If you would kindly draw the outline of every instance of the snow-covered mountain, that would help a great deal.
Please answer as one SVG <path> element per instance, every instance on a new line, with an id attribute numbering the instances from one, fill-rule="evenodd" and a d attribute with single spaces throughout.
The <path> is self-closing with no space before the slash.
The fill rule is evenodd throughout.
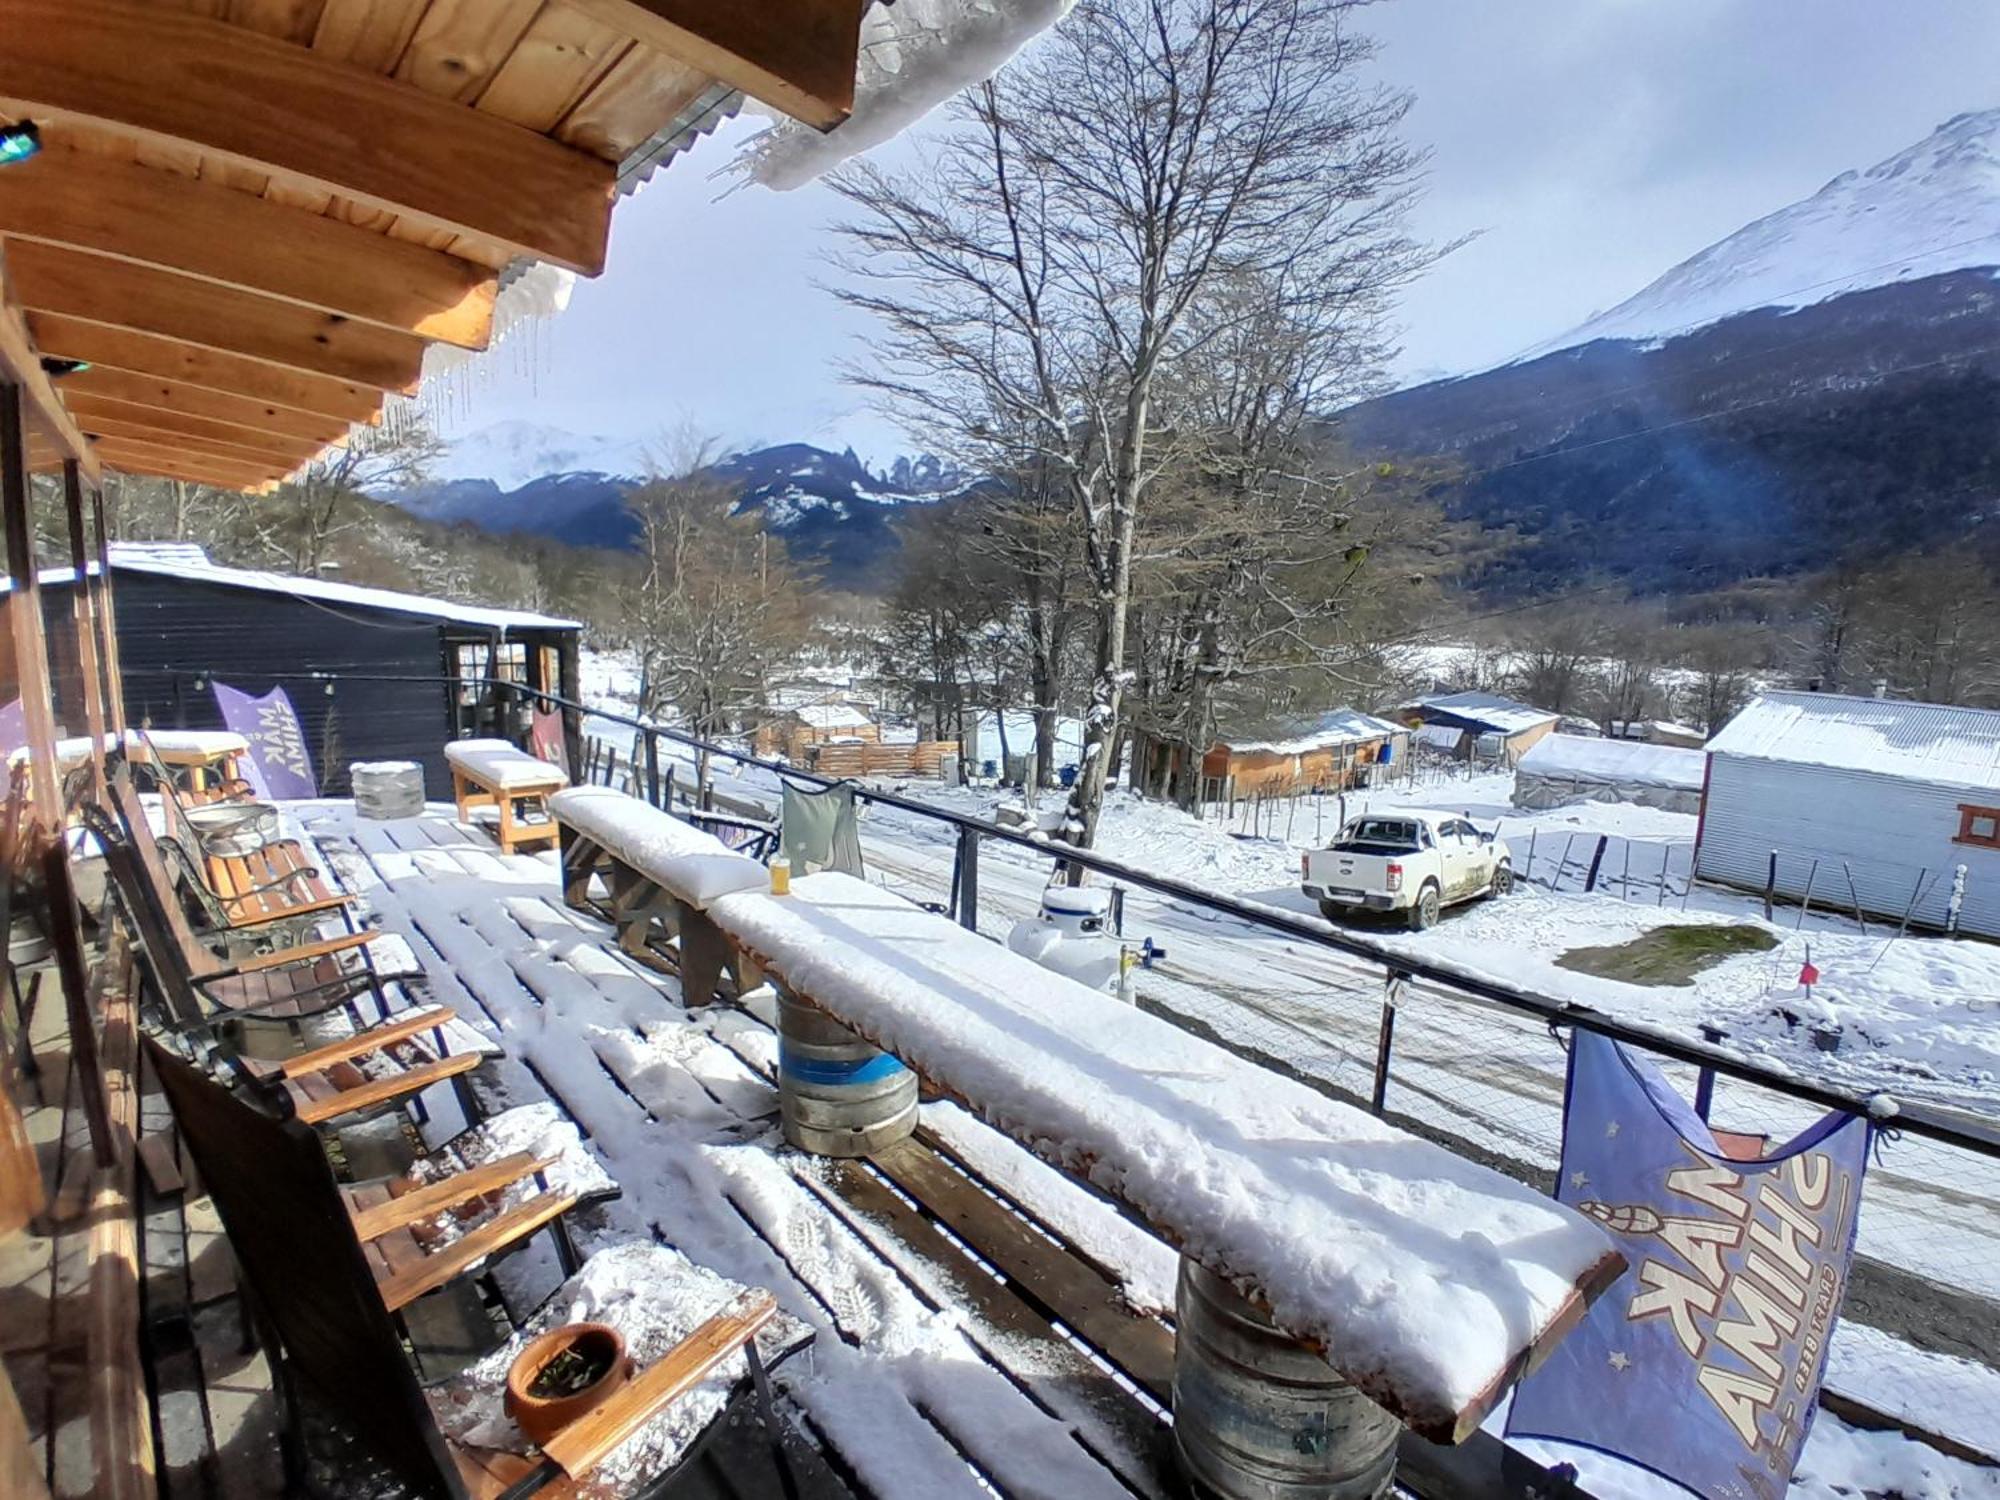
<path id="1" fill-rule="evenodd" d="M 631 545 L 636 530 L 624 507 L 623 494 L 650 466 L 642 440 L 584 436 L 533 422 L 510 421 L 483 428 L 452 443 L 428 482 L 383 496 L 427 520 L 475 525 L 486 532 L 532 534 L 576 546 L 619 548 Z M 805 444 L 787 444 L 735 453 L 713 465 L 712 474 L 737 493 L 739 510 L 763 510 L 770 531 L 785 538 L 794 556 L 809 561 L 832 587 L 876 591 L 891 582 L 900 542 L 894 518 L 904 506 L 945 504 L 976 491 L 981 482 L 928 455 L 898 458 L 882 472 L 870 468 L 851 449 L 837 453 Z"/>
<path id="2" fill-rule="evenodd" d="M 1846 293 L 1971 268 L 2000 267 L 2000 108 L 1959 114 L 1914 145 L 1863 171 L 1845 171 L 1812 195 L 1749 224 L 1674 267 L 1637 294 L 1522 357 L 1528 358 L 1600 339 L 1648 340 L 1678 335 L 1751 309 L 1811 306 Z"/>
<path id="3" fill-rule="evenodd" d="M 558 474 L 585 473 L 631 478 L 648 471 L 646 444 L 635 439 L 582 435 L 520 418 L 491 424 L 449 442 L 443 459 L 432 468 L 434 481 L 491 480 L 500 491 L 512 491 L 535 480 Z"/>
<path id="4" fill-rule="evenodd" d="M 1972 548 L 2000 565 L 2000 529 L 1985 523 L 2000 475 L 2000 109 L 1958 116 L 1876 167 L 1842 174 L 1810 197 L 1755 220 L 1679 265 L 1631 298 L 1540 349 L 1487 371 L 1403 389 L 1340 413 L 1342 434 L 1359 448 L 1404 457 L 1443 456 L 1454 476 L 1435 492 L 1453 518 L 1479 524 L 1496 543 L 1465 580 L 1492 593 L 1528 594 L 1612 579 L 1640 591 L 1687 594 L 1846 564 L 1865 566 L 1911 551 Z"/>

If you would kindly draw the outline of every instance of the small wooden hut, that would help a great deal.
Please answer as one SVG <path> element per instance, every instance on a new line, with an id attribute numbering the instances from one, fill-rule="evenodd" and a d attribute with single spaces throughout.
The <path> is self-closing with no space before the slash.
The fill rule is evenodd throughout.
<path id="1" fill-rule="evenodd" d="M 1408 732 L 1401 725 L 1352 709 L 1340 708 L 1307 723 L 1264 735 L 1246 733 L 1219 738 L 1202 759 L 1205 796 L 1287 795 L 1310 790 L 1341 791 L 1366 783 L 1377 767 L 1398 763 L 1408 755 Z"/>

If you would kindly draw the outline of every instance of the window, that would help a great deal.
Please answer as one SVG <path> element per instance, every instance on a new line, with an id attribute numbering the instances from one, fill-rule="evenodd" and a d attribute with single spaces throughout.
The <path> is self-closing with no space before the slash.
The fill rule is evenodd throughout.
<path id="1" fill-rule="evenodd" d="M 2000 807 L 1960 804 L 1961 823 L 1955 842 L 1975 846 L 2000 849 Z"/>

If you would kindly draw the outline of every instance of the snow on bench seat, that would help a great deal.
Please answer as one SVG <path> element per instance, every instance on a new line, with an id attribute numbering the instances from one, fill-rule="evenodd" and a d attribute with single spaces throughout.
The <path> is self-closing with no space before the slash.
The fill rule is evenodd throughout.
<path id="1" fill-rule="evenodd" d="M 1425 1437 L 1462 1441 L 1529 1362 L 1567 1332 L 1623 1265 L 1603 1232 L 1576 1213 L 1523 1185 L 1188 1035 L 1172 1025 L 1046 970 L 895 895 L 840 873 L 798 877 L 788 897 L 743 892 L 713 902 L 709 917 L 792 993 L 813 1001 L 996 1126 L 1131 1207 L 1174 1244 L 1263 1304 L 1280 1326 L 1319 1350 L 1342 1374 Z"/>
<path id="2" fill-rule="evenodd" d="M 560 768 L 527 753 L 502 739 L 469 739 L 447 742 L 443 750 L 448 764 L 464 776 L 494 790 L 544 789 L 565 785 L 566 778 Z"/>
<path id="3" fill-rule="evenodd" d="M 705 909 L 714 899 L 734 893 L 768 888 L 769 874 L 762 865 L 728 848 L 718 838 L 628 794 L 604 787 L 586 786 L 557 791 L 548 801 L 555 819 L 676 898 L 697 909 Z"/>

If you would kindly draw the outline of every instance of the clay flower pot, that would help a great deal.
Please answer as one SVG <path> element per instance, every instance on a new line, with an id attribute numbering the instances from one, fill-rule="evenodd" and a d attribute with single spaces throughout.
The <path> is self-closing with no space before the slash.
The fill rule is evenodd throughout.
<path id="1" fill-rule="evenodd" d="M 514 1360 L 507 1375 L 504 1410 L 538 1447 L 626 1384 L 632 1369 L 618 1330 L 601 1323 L 583 1322 L 558 1327 L 532 1340 Z"/>

